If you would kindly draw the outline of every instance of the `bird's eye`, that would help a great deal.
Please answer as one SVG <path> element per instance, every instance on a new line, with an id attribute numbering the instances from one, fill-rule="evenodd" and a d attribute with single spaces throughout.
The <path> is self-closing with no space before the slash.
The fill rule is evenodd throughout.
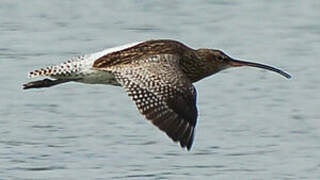
<path id="1" fill-rule="evenodd" d="M 218 56 L 217 58 L 220 62 L 221 61 L 224 59 L 222 56 Z"/>

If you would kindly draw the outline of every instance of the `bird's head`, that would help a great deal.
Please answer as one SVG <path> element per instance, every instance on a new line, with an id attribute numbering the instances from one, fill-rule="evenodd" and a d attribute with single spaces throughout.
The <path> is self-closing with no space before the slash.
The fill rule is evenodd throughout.
<path id="1" fill-rule="evenodd" d="M 249 66 L 264 69 L 278 73 L 287 78 L 291 78 L 291 75 L 281 70 L 274 67 L 258 63 L 250 62 L 249 61 L 237 60 L 230 57 L 220 50 L 212 49 L 198 49 L 197 52 L 202 56 L 202 60 L 205 61 L 208 66 L 212 71 L 214 73 L 215 73 L 221 70 L 232 67 Z"/>

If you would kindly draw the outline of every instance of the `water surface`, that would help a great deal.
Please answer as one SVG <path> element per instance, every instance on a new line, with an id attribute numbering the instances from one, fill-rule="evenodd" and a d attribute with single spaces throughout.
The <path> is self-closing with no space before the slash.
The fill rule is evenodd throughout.
<path id="1" fill-rule="evenodd" d="M 23 1 L 3 0 L 0 4 L 0 65 L 1 69 L 0 108 L 0 179 L 320 179 L 320 173 L 320 100 L 320 79 L 318 74 L 320 54 L 320 1 L 314 1 L 189 1 L 89 1 L 45 1 L 35 0 Z M 237 58 L 253 60 L 276 66 L 290 72 L 294 77 L 289 81 L 276 74 L 251 68 L 230 69 L 194 84 L 198 91 L 199 118 L 195 140 L 192 151 L 188 152 L 182 149 L 141 116 L 122 88 L 102 85 L 90 85 L 71 83 L 47 89 L 22 91 L 21 84 L 27 82 L 27 72 L 33 69 L 62 62 L 72 56 L 96 51 L 126 43 L 157 38 L 169 38 L 179 40 L 194 48 L 206 47 L 223 49 L 227 53 Z"/>

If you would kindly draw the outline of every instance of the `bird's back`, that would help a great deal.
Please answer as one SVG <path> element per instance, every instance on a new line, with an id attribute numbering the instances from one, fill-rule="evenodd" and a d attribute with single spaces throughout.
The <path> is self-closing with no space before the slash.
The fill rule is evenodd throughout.
<path id="1" fill-rule="evenodd" d="M 147 41 L 137 44 L 134 46 L 124 49 L 120 51 L 109 53 L 99 58 L 94 62 L 93 67 L 96 68 L 105 68 L 116 65 L 127 64 L 131 64 L 138 63 L 137 61 L 141 60 L 144 57 L 155 55 L 164 54 L 170 54 L 174 55 L 183 56 L 187 50 L 192 50 L 192 49 L 177 41 L 161 39 L 162 40 L 151 40 Z"/>
<path id="2" fill-rule="evenodd" d="M 118 52 L 136 45 L 141 42 L 135 42 L 137 43 L 132 43 L 112 48 L 105 49 L 105 50 L 90 54 L 78 56 L 73 57 L 66 61 L 60 64 L 56 65 L 49 66 L 44 68 L 37 69 L 28 73 L 30 78 L 41 76 L 47 76 L 51 77 L 55 79 L 65 79 L 78 80 L 82 81 L 86 83 L 97 83 L 102 80 L 98 78 L 101 76 L 106 76 L 105 72 L 99 71 L 93 67 L 94 62 L 98 59 L 114 52 Z"/>
<path id="3" fill-rule="evenodd" d="M 76 79 L 83 78 L 96 73 L 100 70 L 104 70 L 118 65 L 133 64 L 139 63 L 139 61 L 145 57 L 152 55 L 167 54 L 172 54 L 182 56 L 186 55 L 186 50 L 192 50 L 186 46 L 178 41 L 170 40 L 148 40 L 150 41 L 139 42 L 127 44 L 120 46 L 112 48 L 106 49 L 102 51 L 90 54 L 78 56 L 73 57 L 66 61 L 58 65 L 49 66 L 45 68 L 41 68 L 33 71 L 29 73 L 29 77 L 33 78 L 39 76 L 48 76 L 57 79 L 66 79 L 64 78 Z"/>

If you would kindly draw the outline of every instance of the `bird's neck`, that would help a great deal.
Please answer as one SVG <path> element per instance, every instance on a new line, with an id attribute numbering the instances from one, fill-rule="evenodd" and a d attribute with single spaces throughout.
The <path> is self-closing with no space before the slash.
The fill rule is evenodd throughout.
<path id="1" fill-rule="evenodd" d="M 202 79 L 218 72 L 226 68 L 224 68 L 213 62 L 207 54 L 199 49 L 199 50 L 188 51 L 191 53 L 185 53 L 185 54 L 181 62 L 181 65 L 182 69 L 188 77 L 192 82 L 196 82 Z"/>

